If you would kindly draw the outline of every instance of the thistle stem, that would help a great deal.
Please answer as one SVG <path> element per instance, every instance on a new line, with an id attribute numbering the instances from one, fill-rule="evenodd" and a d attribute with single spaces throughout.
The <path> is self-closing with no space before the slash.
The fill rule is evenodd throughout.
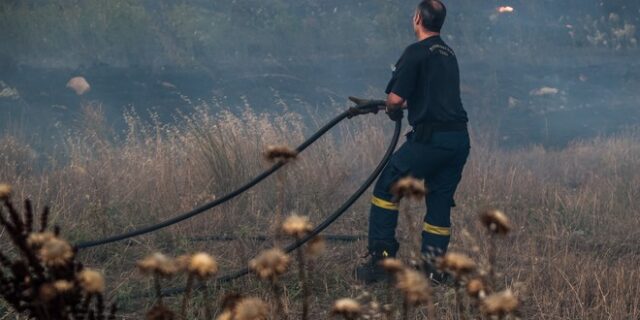
<path id="1" fill-rule="evenodd" d="M 194 277 L 192 273 L 189 273 L 186 285 L 181 308 L 181 319 L 187 319 L 187 309 L 188 301 L 190 300 L 193 283 Z"/>
<path id="2" fill-rule="evenodd" d="M 466 315 L 464 305 L 462 300 L 464 295 L 462 294 L 461 293 L 461 287 L 458 281 L 456 281 L 456 287 L 454 291 L 454 297 L 456 301 L 456 303 L 458 314 L 458 318 L 462 320 L 466 320 Z"/>
<path id="3" fill-rule="evenodd" d="M 402 319 L 407 320 L 409 319 L 409 313 L 410 305 L 407 299 L 403 299 L 403 312 Z"/>
<path id="4" fill-rule="evenodd" d="M 305 263 L 304 254 L 303 250 L 297 250 L 297 255 L 299 267 L 299 278 L 302 291 L 303 295 L 302 308 L 302 320 L 308 320 L 308 311 L 309 289 L 307 284 Z"/>
<path id="5" fill-rule="evenodd" d="M 282 172 L 276 173 L 277 181 L 277 196 L 276 213 L 274 226 L 280 226 L 282 222 L 282 218 L 284 213 L 284 207 L 285 199 L 284 190 L 285 178 Z M 275 234 L 275 246 L 278 246 L 280 242 L 277 229 L 276 227 Z"/>
<path id="6" fill-rule="evenodd" d="M 387 320 L 391 319 L 393 312 L 393 298 L 392 294 L 393 286 L 393 280 L 392 278 L 389 274 L 387 277 L 386 286 L 386 293 L 385 304 L 383 304 L 383 312 Z M 388 304 L 389 308 L 386 307 Z"/>
<path id="7" fill-rule="evenodd" d="M 281 289 L 277 279 L 272 279 L 271 284 L 273 294 L 276 301 L 277 308 L 277 312 L 281 317 L 281 319 L 288 319 L 288 316 L 286 312 L 285 312 L 283 300 L 281 296 Z"/>
<path id="8" fill-rule="evenodd" d="M 495 289 L 496 281 L 495 269 L 496 257 L 496 245 L 495 236 L 491 235 L 490 237 L 489 248 L 488 256 L 489 262 L 489 281 L 488 285 L 490 288 Z"/>
<path id="9" fill-rule="evenodd" d="M 163 305 L 162 294 L 161 290 L 160 277 L 158 273 L 154 273 L 154 285 L 156 296 L 156 304 L 159 305 Z"/>
<path id="10" fill-rule="evenodd" d="M 213 319 L 212 315 L 213 315 L 210 303 L 211 299 L 210 298 L 210 291 L 208 286 L 206 282 L 206 280 L 202 280 L 201 284 L 202 284 L 204 291 L 204 303 L 205 315 L 206 319 Z"/>

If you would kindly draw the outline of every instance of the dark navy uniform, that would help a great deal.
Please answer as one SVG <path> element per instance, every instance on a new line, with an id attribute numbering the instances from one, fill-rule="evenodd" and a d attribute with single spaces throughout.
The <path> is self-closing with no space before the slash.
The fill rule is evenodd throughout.
<path id="1" fill-rule="evenodd" d="M 390 191 L 393 184 L 403 177 L 410 176 L 424 180 L 427 189 L 426 202 L 427 211 L 424 219 L 421 251 L 426 256 L 440 256 L 446 252 L 451 234 L 451 223 L 450 218 L 451 208 L 454 204 L 454 194 L 461 179 L 463 168 L 469 155 L 470 143 L 466 126 L 468 119 L 460 98 L 459 68 L 455 52 L 438 36 L 434 36 L 408 46 L 397 64 L 386 90 L 387 95 L 392 92 L 406 100 L 408 109 L 408 120 L 413 129 L 407 136 L 407 140 L 394 154 L 390 162 L 381 175 L 375 186 L 369 220 L 369 251 L 375 257 L 395 256 L 399 246 L 394 235 L 398 219 L 398 204 L 393 202 L 393 197 Z"/>

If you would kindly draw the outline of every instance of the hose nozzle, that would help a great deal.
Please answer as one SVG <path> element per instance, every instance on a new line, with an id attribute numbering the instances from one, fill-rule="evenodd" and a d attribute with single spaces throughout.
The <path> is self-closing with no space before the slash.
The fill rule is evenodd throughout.
<path id="1" fill-rule="evenodd" d="M 378 111 L 385 109 L 386 103 L 384 100 L 374 100 L 358 98 L 349 96 L 348 99 L 357 105 L 354 107 L 350 107 L 349 110 L 350 113 L 349 118 L 355 117 L 355 116 L 364 114 L 371 113 L 377 114 Z"/>

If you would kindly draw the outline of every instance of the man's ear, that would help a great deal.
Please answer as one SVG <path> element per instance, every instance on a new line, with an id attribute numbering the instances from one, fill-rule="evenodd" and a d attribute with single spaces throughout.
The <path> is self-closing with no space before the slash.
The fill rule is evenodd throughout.
<path id="1" fill-rule="evenodd" d="M 414 24 L 416 25 L 420 25 L 421 23 L 421 18 L 418 12 L 416 11 L 414 14 Z"/>

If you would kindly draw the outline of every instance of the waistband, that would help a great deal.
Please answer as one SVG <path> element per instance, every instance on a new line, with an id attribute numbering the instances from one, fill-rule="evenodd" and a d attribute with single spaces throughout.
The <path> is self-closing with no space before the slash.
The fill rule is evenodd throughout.
<path id="1" fill-rule="evenodd" d="M 419 142 L 429 142 L 433 133 L 436 132 L 467 132 L 467 123 L 422 123 L 422 124 L 413 125 L 413 129 L 412 133 L 414 141 Z"/>
<path id="2" fill-rule="evenodd" d="M 417 132 L 420 131 L 428 131 L 432 132 L 447 131 L 467 131 L 467 123 L 460 122 L 458 123 L 425 123 L 417 124 L 413 126 L 413 130 Z"/>

